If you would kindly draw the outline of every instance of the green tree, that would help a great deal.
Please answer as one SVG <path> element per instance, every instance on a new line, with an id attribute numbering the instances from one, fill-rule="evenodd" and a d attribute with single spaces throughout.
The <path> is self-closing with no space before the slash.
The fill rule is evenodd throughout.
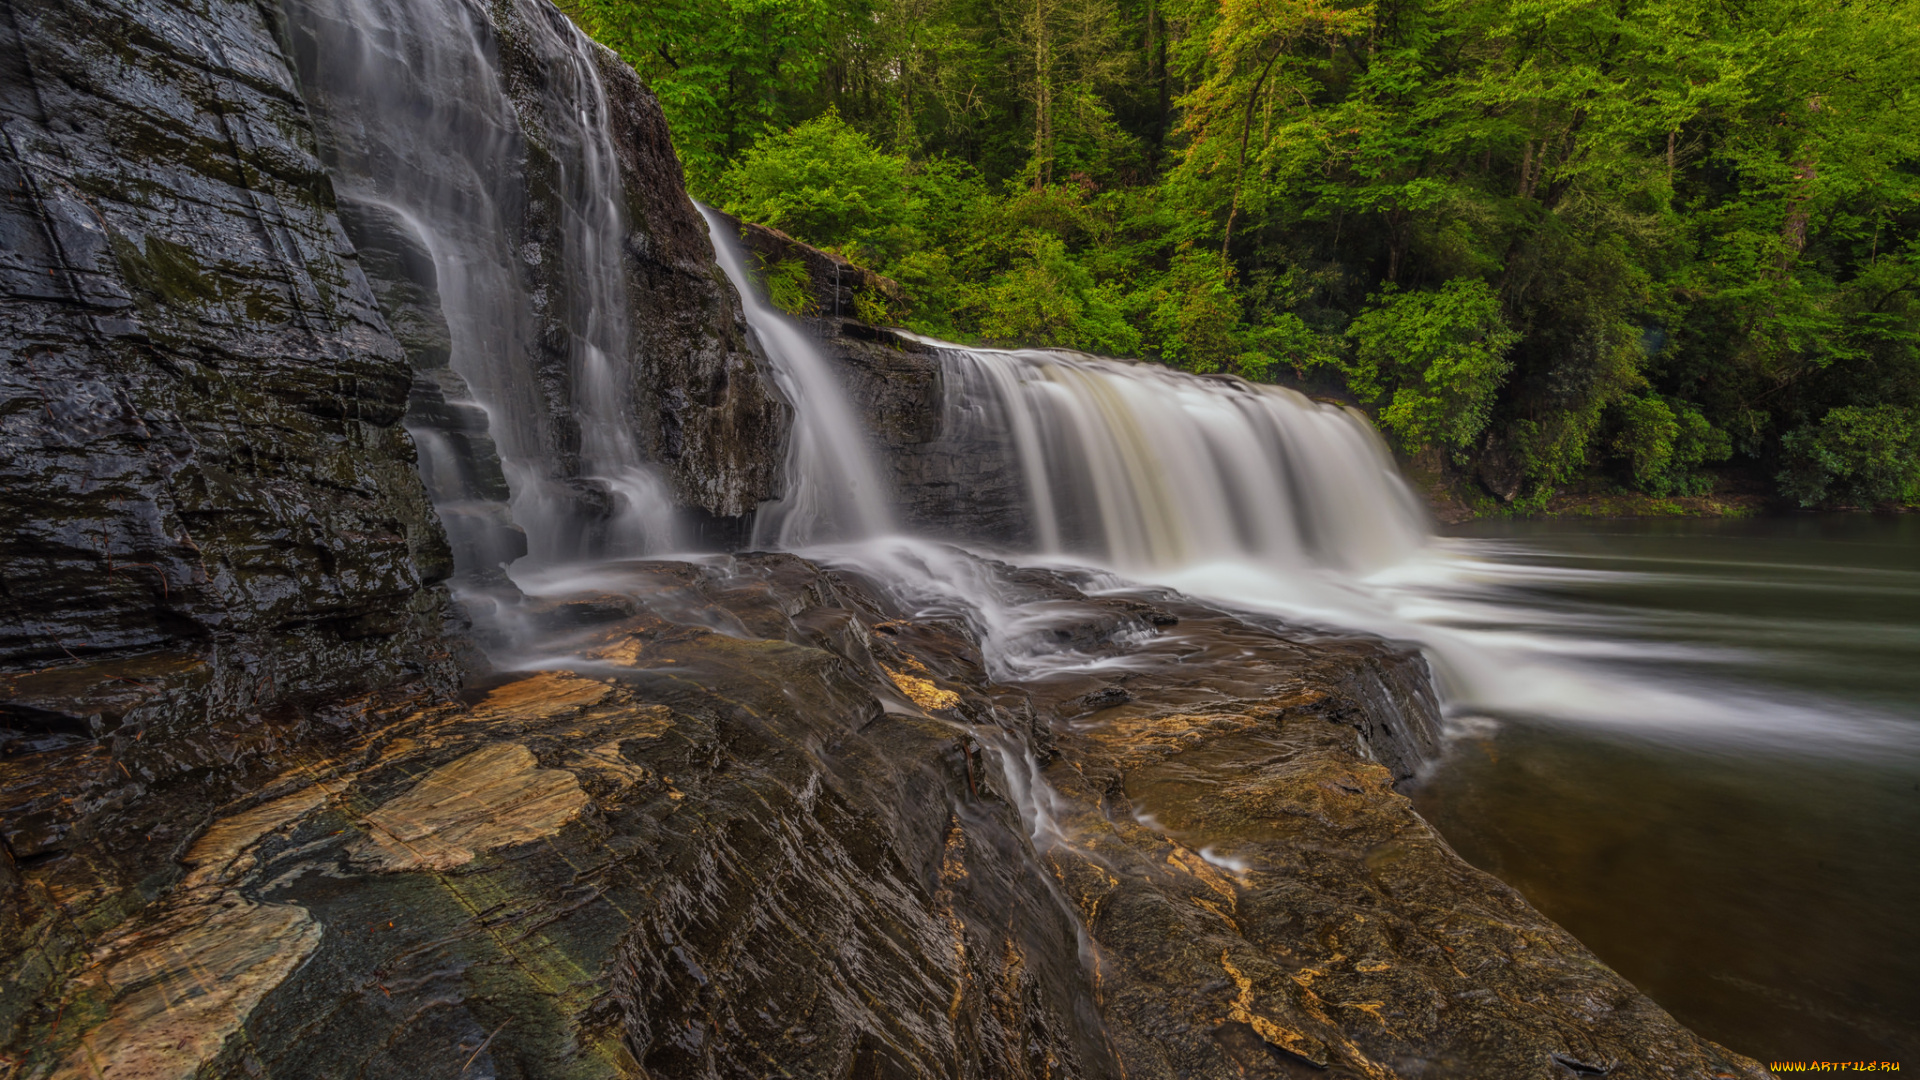
<path id="1" fill-rule="evenodd" d="M 1806 507 L 1832 501 L 1866 504 L 1912 504 L 1920 501 L 1920 423 L 1912 410 L 1885 405 L 1872 407 L 1844 406 L 1830 410 L 1817 424 L 1803 425 L 1782 439 L 1786 469 L 1778 476 L 1783 492 Z"/>
<path id="2" fill-rule="evenodd" d="M 1123 355 L 1134 352 L 1139 346 L 1139 335 L 1121 314 L 1120 299 L 1112 288 L 1102 285 L 1068 253 L 1058 237 L 1035 231 L 1023 237 L 1023 254 L 979 292 L 977 324 L 983 337 L 1000 342 L 1051 345 Z"/>
<path id="3" fill-rule="evenodd" d="M 1436 444 L 1459 453 L 1468 449 L 1487 427 L 1496 396 L 1511 366 L 1506 354 L 1519 337 L 1503 322 L 1498 298 L 1484 282 L 1457 279 L 1431 292 L 1403 292 L 1389 287 L 1371 299 L 1370 307 L 1353 321 L 1346 334 L 1353 344 L 1353 358 L 1347 370 L 1350 386 L 1364 401 L 1389 397 L 1378 417 L 1382 425 L 1395 433 L 1409 451 Z"/>
<path id="4" fill-rule="evenodd" d="M 1625 399 L 1619 407 L 1620 423 L 1611 445 L 1615 454 L 1626 461 L 1635 484 L 1643 491 L 1659 496 L 1674 494 L 1704 494 L 1710 480 L 1696 470 L 1701 464 L 1726 460 L 1731 452 L 1730 440 L 1725 432 L 1713 427 L 1695 407 L 1653 394 Z"/>
<path id="5" fill-rule="evenodd" d="M 697 197 L 708 197 L 713 180 L 768 127 L 805 119 L 819 107 L 813 94 L 794 90 L 813 86 L 832 69 L 839 32 L 852 21 L 873 19 L 868 0 L 561 0 L 561 5 L 590 34 L 613 49 L 647 79 L 668 118 L 690 187 Z"/>

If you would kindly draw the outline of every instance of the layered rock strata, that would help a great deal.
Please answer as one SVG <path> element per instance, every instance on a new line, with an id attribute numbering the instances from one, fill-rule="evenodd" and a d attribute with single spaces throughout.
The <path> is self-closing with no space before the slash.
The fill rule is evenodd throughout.
<path id="1" fill-rule="evenodd" d="M 89 935 L 142 903 L 180 874 L 174 859 L 211 811 L 286 768 L 293 747 L 363 727 L 394 701 L 451 693 L 457 666 L 446 639 L 452 560 L 414 468 L 414 450 L 402 426 L 410 375 L 338 220 L 292 75 L 257 5 L 213 1 L 199 6 L 51 1 L 0 6 L 0 540 L 0 830 L 7 868 L 0 880 L 0 1025 L 81 958 Z M 22 893 L 21 873 L 81 862 L 98 890 L 53 906 Z"/>
<path id="2" fill-rule="evenodd" d="M 394 715 L 452 695 L 472 657 L 445 583 L 459 565 L 491 567 L 524 551 L 488 418 L 449 366 L 453 343 L 433 258 L 372 201 L 342 202 L 333 171 L 344 136 L 295 58 L 310 7 L 229 0 L 6 3 L 0 13 L 0 635 L 0 1030 L 83 957 L 100 933 L 177 882 L 180 856 L 214 810 L 281 774 L 295 758 L 376 729 Z M 738 302 L 714 266 L 703 225 L 685 196 L 660 110 L 634 74 L 597 46 L 585 50 L 604 101 L 556 102 L 541 44 L 575 32 L 549 4 L 467 5 L 492 31 L 493 59 L 537 137 L 541 119 L 587 103 L 603 111 L 622 231 L 613 252 L 635 420 L 672 497 L 724 539 L 776 485 L 788 416 L 748 349 Z M 556 190 L 579 170 L 532 136 L 517 167 L 521 285 L 546 304 L 526 366 L 558 402 L 582 311 L 554 270 L 568 255 Z M 480 516 L 453 551 L 423 487 L 409 425 L 455 448 L 452 516 Z M 564 474 L 583 437 L 561 403 L 548 449 Z M 43 892 L 20 891 L 44 868 Z"/>
<path id="3" fill-rule="evenodd" d="M 91 962 L 31 1012 L 12 1045 L 29 1075 L 259 1077 L 407 1076 L 894 1077 L 1760 1077 L 1758 1066 L 1691 1035 L 1497 881 L 1464 865 L 1392 788 L 1435 738 L 1425 667 L 1414 654 L 1371 640 L 1306 635 L 1168 595 L 1085 594 L 1074 575 L 985 566 L 1005 599 L 1038 616 L 984 653 L 964 614 L 902 604 L 859 578 L 787 556 L 750 556 L 698 565 L 654 562 L 607 570 L 602 592 L 532 601 L 521 615 L 579 660 L 498 684 L 472 705 L 426 707 L 339 753 L 311 755 L 223 817 L 184 853 L 192 875 L 152 912 L 94 941 Z M 44 865 L 22 875 L 37 904 L 71 908 L 88 883 Z M 1027 678 L 992 677 L 1016 643 Z"/>

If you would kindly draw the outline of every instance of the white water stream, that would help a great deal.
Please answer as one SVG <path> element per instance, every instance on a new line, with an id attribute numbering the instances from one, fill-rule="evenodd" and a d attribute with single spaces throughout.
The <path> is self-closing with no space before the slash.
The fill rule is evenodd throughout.
<path id="1" fill-rule="evenodd" d="M 1621 663 L 1648 660 L 1651 646 L 1593 616 L 1535 604 L 1526 592 L 1544 577 L 1579 573 L 1500 559 L 1478 542 L 1435 537 L 1377 433 L 1363 417 L 1282 388 L 1058 351 L 968 348 L 921 338 L 940 352 L 949 423 L 998 430 L 1014 448 L 1039 549 L 999 554 L 1023 562 L 1099 567 L 1126 581 L 1160 586 L 1312 625 L 1365 631 L 1420 644 L 1432 663 L 1450 717 L 1525 716 L 1633 729 L 1670 740 L 1725 741 L 1826 755 L 1920 746 L 1914 724 L 1812 695 L 1797 696 L 1648 667 L 1624 672 Z M 797 499 L 775 511 L 778 530 L 757 537 L 891 581 L 901 596 L 935 609 L 964 612 L 986 633 L 989 660 L 1005 675 L 1031 677 L 1073 660 L 1033 648 L 1048 613 L 1009 605 L 988 571 L 948 548 L 887 531 L 885 510 L 859 500 L 878 489 L 879 468 L 820 349 L 783 316 L 754 299 L 747 310 L 772 359 L 797 385 L 803 426 L 790 462 Z M 716 229 L 716 250 L 743 296 L 758 295 L 733 239 Z M 1698 660 L 1699 646 L 1659 645 L 1668 661 Z"/>
<path id="2" fill-rule="evenodd" d="M 527 553 L 537 563 L 643 554 L 674 544 L 674 516 L 665 486 L 638 449 L 631 401 L 629 303 L 620 246 L 627 234 L 609 105 L 589 40 L 554 7 L 524 0 L 288 0 L 303 79 L 329 140 L 326 149 L 338 196 L 355 220 L 378 221 L 431 260 L 425 288 L 436 294 L 453 378 L 441 383 L 454 407 L 481 410 L 511 491 L 510 522 L 525 532 Z M 415 426 L 424 476 L 456 545 L 487 565 L 510 556 L 485 541 L 486 529 L 506 517 L 474 492 L 459 451 L 442 431 Z M 542 84 L 511 97 L 498 52 L 507 33 L 527 36 L 518 46 L 543 58 Z"/>
<path id="3" fill-rule="evenodd" d="M 777 385 L 795 407 L 795 421 L 788 461 L 785 498 L 761 507 L 755 521 L 753 540 L 758 547 L 792 549 L 829 542 L 885 535 L 893 530 L 889 500 L 862 426 L 831 366 L 807 332 L 772 306 L 747 270 L 747 254 L 722 219 L 702 205 L 701 212 L 714 239 L 717 260 L 740 295 L 748 323 L 771 364 Z"/>

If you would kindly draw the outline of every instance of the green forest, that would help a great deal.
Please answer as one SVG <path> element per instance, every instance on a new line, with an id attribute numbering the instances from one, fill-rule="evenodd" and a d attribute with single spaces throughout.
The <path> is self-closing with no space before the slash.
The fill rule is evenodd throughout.
<path id="1" fill-rule="evenodd" d="M 957 341 L 1068 347 L 1287 384 L 1361 403 L 1404 453 L 1442 469 L 1491 507 L 1536 508 L 1566 490 L 1703 495 L 1731 475 L 1799 507 L 1920 504 L 1920 0 L 695 0 L 570 0 L 569 13 L 639 70 L 662 100 L 694 196 L 869 266 L 903 285 L 905 308 L 868 314 Z"/>

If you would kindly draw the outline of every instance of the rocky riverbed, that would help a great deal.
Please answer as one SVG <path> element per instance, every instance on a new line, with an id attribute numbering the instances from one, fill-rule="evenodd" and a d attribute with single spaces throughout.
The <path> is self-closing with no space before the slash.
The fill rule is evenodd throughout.
<path id="1" fill-rule="evenodd" d="M 143 910 L 86 850 L 9 868 L 9 937 L 58 974 L 47 993 L 17 1011 L 11 1047 L 17 1077 L 906 1076 L 1760 1077 L 1758 1066 L 1687 1032 L 1502 884 L 1462 863 L 1395 790 L 1436 739 L 1433 700 L 1418 656 L 1375 640 L 1305 634 L 1167 594 L 1098 592 L 1087 575 L 980 564 L 1026 612 L 1024 654 L 1052 657 L 1045 672 L 1002 679 L 964 613 L 906 606 L 856 574 L 780 554 L 603 567 L 591 589 L 524 601 L 516 624 L 572 658 L 496 679 L 465 702 L 403 707 L 382 727 L 301 756 L 191 834 L 167 841 L 181 871 Z M 34 763 L 9 760 L 2 775 L 15 790 Z"/>

